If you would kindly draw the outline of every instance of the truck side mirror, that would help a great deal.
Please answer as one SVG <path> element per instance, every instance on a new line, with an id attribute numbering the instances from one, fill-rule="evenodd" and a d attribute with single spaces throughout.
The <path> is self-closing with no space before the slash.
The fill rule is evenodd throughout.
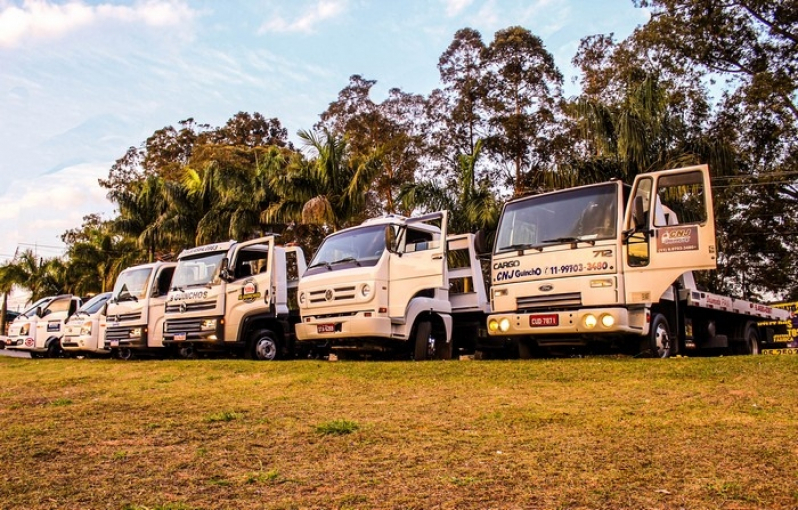
<path id="1" fill-rule="evenodd" d="M 100 314 L 104 316 L 107 316 L 108 301 L 106 301 L 101 309 Z"/>
<path id="2" fill-rule="evenodd" d="M 385 226 L 385 244 L 386 250 L 392 253 L 397 253 L 396 240 L 396 236 L 394 231 L 391 226 Z"/>
<path id="3" fill-rule="evenodd" d="M 646 226 L 646 215 L 644 206 L 643 197 L 639 195 L 634 198 L 632 209 L 632 217 L 634 225 L 634 230 L 644 230 Z"/>
<path id="4" fill-rule="evenodd" d="M 225 281 L 229 282 L 233 281 L 233 277 L 229 271 L 229 260 L 226 256 L 221 262 L 220 272 L 219 274 L 221 279 L 225 280 Z"/>
<path id="5" fill-rule="evenodd" d="M 477 257 L 481 258 L 490 255 L 492 248 L 489 243 L 487 234 L 485 229 L 480 229 L 475 233 L 474 242 L 474 249 L 476 253 Z"/>
<path id="6" fill-rule="evenodd" d="M 43 317 L 43 311 L 41 307 L 42 306 L 38 306 L 35 311 L 37 317 Z"/>

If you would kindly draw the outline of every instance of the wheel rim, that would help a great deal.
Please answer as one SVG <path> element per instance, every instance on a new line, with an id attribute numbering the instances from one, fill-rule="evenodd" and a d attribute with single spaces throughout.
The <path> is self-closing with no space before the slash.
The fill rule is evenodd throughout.
<path id="1" fill-rule="evenodd" d="M 124 348 L 119 350 L 118 355 L 119 359 L 124 360 L 129 360 L 133 358 L 132 350 L 128 348 Z"/>
<path id="2" fill-rule="evenodd" d="M 661 358 L 669 356 L 671 346 L 669 334 L 667 328 L 663 323 L 658 324 L 654 333 L 654 348 L 655 346 L 657 356 Z"/>
<path id="3" fill-rule="evenodd" d="M 275 359 L 277 352 L 277 347 L 275 342 L 271 338 L 267 337 L 262 337 L 257 340 L 255 347 L 255 354 L 257 359 L 264 360 L 271 360 Z"/>

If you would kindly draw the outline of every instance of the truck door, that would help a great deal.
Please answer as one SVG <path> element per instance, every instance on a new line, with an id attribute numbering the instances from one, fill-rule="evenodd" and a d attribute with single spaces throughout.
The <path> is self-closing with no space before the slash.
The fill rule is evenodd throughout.
<path id="1" fill-rule="evenodd" d="M 440 295 L 448 292 L 446 257 L 446 243 L 448 211 L 442 211 L 416 218 L 409 219 L 397 234 L 390 258 L 389 279 L 389 317 L 404 317 L 409 301 L 415 296 L 438 297 L 444 300 L 448 299 L 448 294 Z M 436 222 L 440 222 L 440 227 L 436 226 Z"/>
<path id="2" fill-rule="evenodd" d="M 624 262 L 626 299 L 628 304 L 656 302 L 679 276 L 688 271 L 716 268 L 716 247 L 714 218 L 708 165 L 702 165 L 638 175 L 635 180 L 625 218 Z"/>
<path id="3" fill-rule="evenodd" d="M 46 347 L 46 342 L 48 338 L 55 337 L 59 338 L 63 336 L 64 323 L 68 316 L 71 310 L 73 313 L 77 308 L 72 304 L 73 300 L 72 296 L 66 296 L 53 299 L 42 311 L 42 316 L 38 320 L 36 324 L 35 348 L 42 349 Z"/>
<path id="4" fill-rule="evenodd" d="M 167 300 L 171 282 L 176 266 L 175 264 L 160 267 L 155 273 L 151 283 L 148 305 L 147 323 L 148 327 L 147 342 L 147 347 L 163 347 L 163 335 L 165 316 L 165 305 Z"/>
<path id="5" fill-rule="evenodd" d="M 237 339 L 241 323 L 246 316 L 256 313 L 273 312 L 270 307 L 273 296 L 278 290 L 271 280 L 275 265 L 281 262 L 276 259 L 275 236 L 267 236 L 242 243 L 237 245 L 229 263 L 229 272 L 231 280 L 227 283 L 225 311 L 225 340 L 233 341 Z M 283 265 L 285 260 L 283 256 Z"/>

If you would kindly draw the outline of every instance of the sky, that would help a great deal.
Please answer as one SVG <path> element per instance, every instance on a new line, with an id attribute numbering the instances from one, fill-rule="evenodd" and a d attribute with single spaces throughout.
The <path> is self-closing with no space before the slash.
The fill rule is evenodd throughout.
<path id="1" fill-rule="evenodd" d="M 80 226 L 86 214 L 99 213 L 108 219 L 116 214 L 98 182 L 130 146 L 138 146 L 157 130 L 189 118 L 218 127 L 240 111 L 278 118 L 296 144 L 299 129 L 310 129 L 355 73 L 376 82 L 371 99 L 380 103 L 394 86 L 410 93 L 426 95 L 440 86 L 437 62 L 459 29 L 469 27 L 479 31 L 487 45 L 499 29 L 521 25 L 540 37 L 566 79 L 566 96 L 578 94 L 577 74 L 571 63 L 582 37 L 613 32 L 620 41 L 649 19 L 647 10 L 634 8 L 631 0 L 129 0 L 0 0 L 0 262 L 10 259 L 19 250 L 32 249 L 43 258 L 63 255 L 62 232 Z"/>

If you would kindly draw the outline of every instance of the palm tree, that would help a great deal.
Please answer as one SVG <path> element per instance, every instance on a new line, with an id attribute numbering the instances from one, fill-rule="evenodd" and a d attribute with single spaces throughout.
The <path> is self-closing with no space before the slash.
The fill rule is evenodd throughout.
<path id="1" fill-rule="evenodd" d="M 459 171 L 454 185 L 441 185 L 431 181 L 405 184 L 399 196 L 405 206 L 411 210 L 419 206 L 427 211 L 450 210 L 449 225 L 452 232 L 473 232 L 480 229 L 492 230 L 497 225 L 500 209 L 500 204 L 487 180 L 475 181 L 476 165 L 482 151 L 483 143 L 481 139 L 476 142 L 473 154 L 461 154 L 458 158 Z"/>
<path id="2" fill-rule="evenodd" d="M 114 229 L 121 234 L 127 235 L 135 239 L 139 248 L 147 251 L 149 263 L 154 260 L 156 251 L 163 246 L 164 235 L 161 224 L 166 204 L 164 198 L 164 182 L 159 176 L 151 176 L 131 186 L 130 190 L 115 190 L 110 193 L 110 199 L 119 205 L 119 215 L 114 224 Z"/>
<path id="3" fill-rule="evenodd" d="M 87 240 L 72 244 L 67 251 L 67 273 L 69 277 L 69 290 L 78 295 L 86 295 L 92 293 L 105 292 L 111 289 L 117 276 L 124 269 L 139 262 L 139 253 L 133 240 L 111 233 L 107 227 L 91 231 Z"/>
<path id="4" fill-rule="evenodd" d="M 36 256 L 32 250 L 25 250 L 12 261 L 0 266 L 0 290 L 7 292 L 15 285 L 25 288 L 31 292 L 31 300 L 35 301 L 43 297 L 64 292 L 66 287 L 66 267 L 60 259 L 55 258 L 45 259 Z"/>
<path id="5" fill-rule="evenodd" d="M 334 231 L 363 219 L 366 215 L 372 186 L 381 169 L 377 150 L 367 155 L 352 155 L 345 137 L 324 130 L 321 134 L 300 130 L 299 135 L 315 156 L 310 162 L 296 158 L 279 171 L 272 167 L 268 172 L 269 183 L 280 199 L 267 209 L 262 218 L 266 222 L 280 221 L 284 222 L 299 221 L 306 224 L 321 225 Z"/>

